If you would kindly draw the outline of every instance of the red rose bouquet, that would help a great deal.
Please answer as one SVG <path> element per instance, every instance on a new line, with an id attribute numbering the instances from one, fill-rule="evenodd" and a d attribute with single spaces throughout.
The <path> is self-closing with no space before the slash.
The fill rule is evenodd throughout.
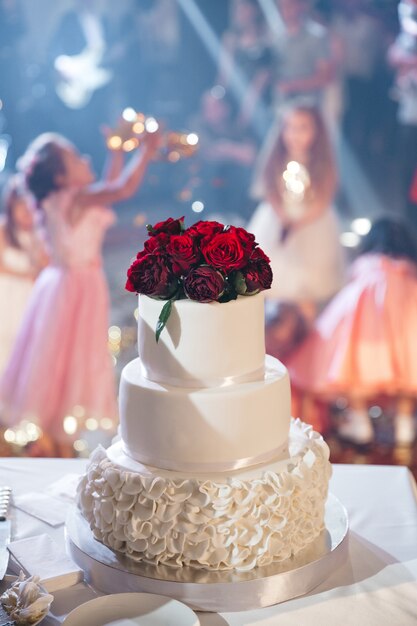
<path id="1" fill-rule="evenodd" d="M 158 322 L 156 333 L 157 341 L 170 315 L 173 301 L 186 298 L 204 303 L 213 302 L 226 302 L 236 299 L 238 295 L 249 296 L 270 288 L 272 281 L 272 272 L 269 259 L 255 241 L 255 236 L 242 228 L 227 226 L 215 221 L 200 221 L 186 229 L 183 217 L 178 219 L 170 218 L 147 228 L 149 237 L 128 270 L 126 287 L 128 291 L 139 293 L 154 298 L 167 301 L 163 307 Z"/>

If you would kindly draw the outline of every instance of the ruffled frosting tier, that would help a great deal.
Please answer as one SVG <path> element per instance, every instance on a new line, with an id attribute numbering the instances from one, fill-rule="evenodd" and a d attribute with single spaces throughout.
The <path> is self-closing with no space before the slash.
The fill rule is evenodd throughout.
<path id="1" fill-rule="evenodd" d="M 138 472 L 113 462 L 101 446 L 93 452 L 88 469 L 78 486 L 78 506 L 89 523 L 95 538 L 114 550 L 124 553 L 135 560 L 175 567 L 190 566 L 212 570 L 247 570 L 289 558 L 314 540 L 324 528 L 324 511 L 331 471 L 328 447 L 320 435 L 299 420 L 292 420 L 289 441 L 289 455 L 287 459 L 254 468 L 250 471 L 197 476 L 166 471 L 138 465 Z"/>

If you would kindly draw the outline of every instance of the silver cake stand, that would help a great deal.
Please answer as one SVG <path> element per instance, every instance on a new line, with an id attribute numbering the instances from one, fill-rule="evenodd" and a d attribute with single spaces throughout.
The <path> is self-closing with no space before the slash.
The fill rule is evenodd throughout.
<path id="1" fill-rule="evenodd" d="M 75 508 L 71 510 L 66 523 L 66 544 L 70 557 L 85 571 L 88 582 L 95 588 L 105 593 L 134 592 L 146 592 L 168 596 L 181 601 L 196 610 L 217 612 L 242 611 L 273 605 L 308 593 L 329 577 L 333 571 L 345 562 L 348 554 L 348 520 L 346 510 L 335 496 L 330 495 L 326 504 L 325 529 L 317 539 L 294 557 L 283 562 L 256 568 L 247 572 L 216 571 L 210 572 L 189 567 L 175 568 L 138 563 L 113 551 L 94 539 L 88 523 Z"/>

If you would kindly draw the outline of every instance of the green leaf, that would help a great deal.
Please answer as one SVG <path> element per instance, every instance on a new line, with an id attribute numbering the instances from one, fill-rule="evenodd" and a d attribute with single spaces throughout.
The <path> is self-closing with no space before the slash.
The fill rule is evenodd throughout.
<path id="1" fill-rule="evenodd" d="M 153 226 L 150 224 L 146 224 L 146 228 L 147 232 L 151 235 L 153 234 L 154 230 Z"/>
<path id="2" fill-rule="evenodd" d="M 243 272 L 238 271 L 235 275 L 234 280 L 234 286 L 237 293 L 237 294 L 242 295 L 246 294 L 247 290 L 247 287 L 245 279 L 242 273 Z"/>
<path id="3" fill-rule="evenodd" d="M 173 300 L 169 299 L 165 304 L 162 309 L 160 314 L 158 320 L 155 333 L 156 341 L 157 343 L 159 340 L 160 334 L 165 327 L 171 313 Z"/>

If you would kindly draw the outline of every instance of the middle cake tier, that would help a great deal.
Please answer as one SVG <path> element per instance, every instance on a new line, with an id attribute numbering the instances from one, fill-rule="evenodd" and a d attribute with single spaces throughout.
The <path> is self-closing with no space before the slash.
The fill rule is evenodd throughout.
<path id="1" fill-rule="evenodd" d="M 182 388 L 164 385 L 146 379 L 142 374 L 140 359 L 133 360 L 122 371 L 120 387 L 120 431 L 124 452 L 135 460 L 148 465 L 171 470 L 188 471 L 228 471 L 267 462 L 286 449 L 290 422 L 290 387 L 287 369 L 276 359 L 267 355 L 265 359 L 265 370 L 261 380 L 212 388 Z"/>

